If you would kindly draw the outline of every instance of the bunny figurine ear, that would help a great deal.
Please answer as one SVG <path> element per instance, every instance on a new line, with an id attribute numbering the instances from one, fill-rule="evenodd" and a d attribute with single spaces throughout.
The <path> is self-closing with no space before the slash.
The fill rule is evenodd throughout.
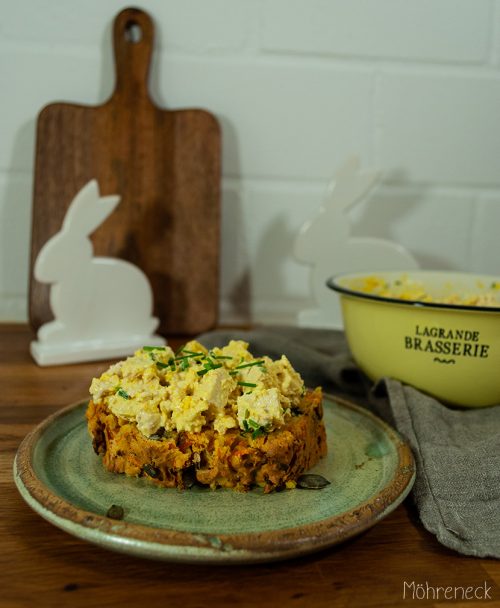
<path id="1" fill-rule="evenodd" d="M 346 210 L 360 200 L 375 184 L 380 176 L 380 172 L 376 171 L 361 171 L 359 157 L 353 156 L 346 161 L 343 165 L 336 173 L 328 188 L 325 205 L 333 205 L 342 210 Z"/>
<path id="2" fill-rule="evenodd" d="M 113 211 L 120 201 L 120 197 L 116 195 L 101 197 L 97 181 L 93 179 L 86 184 L 76 195 L 67 211 L 63 225 L 64 230 L 72 230 L 77 229 L 79 234 L 90 235 Z"/>

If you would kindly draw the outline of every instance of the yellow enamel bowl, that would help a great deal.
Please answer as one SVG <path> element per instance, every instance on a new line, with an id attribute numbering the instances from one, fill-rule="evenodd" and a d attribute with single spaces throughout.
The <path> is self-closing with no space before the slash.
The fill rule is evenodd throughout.
<path id="1" fill-rule="evenodd" d="M 340 295 L 346 337 L 354 360 L 373 382 L 383 377 L 391 377 L 413 386 L 446 403 L 468 407 L 481 407 L 500 404 L 500 277 L 436 271 L 412 271 L 347 274 L 329 278 L 326 284 Z"/>

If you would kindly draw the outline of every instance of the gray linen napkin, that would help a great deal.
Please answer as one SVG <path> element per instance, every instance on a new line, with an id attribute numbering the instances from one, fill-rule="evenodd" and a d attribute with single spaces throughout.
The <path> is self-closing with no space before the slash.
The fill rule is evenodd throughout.
<path id="1" fill-rule="evenodd" d="M 423 525 L 444 545 L 466 555 L 500 558 L 500 405 L 479 410 L 459 410 L 446 407 L 434 399 L 393 379 L 385 379 L 374 388 L 352 362 L 343 332 L 285 327 L 269 327 L 250 331 L 214 331 L 202 335 L 198 338 L 206 347 L 221 346 L 231 339 L 243 339 L 250 343 L 250 349 L 255 356 L 269 355 L 277 358 L 284 352 L 309 386 L 322 385 L 325 391 L 353 398 L 358 403 L 374 410 L 396 428 L 411 446 L 416 460 L 417 474 L 413 494 Z"/>

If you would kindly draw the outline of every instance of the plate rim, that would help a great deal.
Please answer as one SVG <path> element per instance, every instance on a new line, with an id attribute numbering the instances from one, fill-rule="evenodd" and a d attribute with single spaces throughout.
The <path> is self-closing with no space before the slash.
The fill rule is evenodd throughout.
<path id="1" fill-rule="evenodd" d="M 344 398 L 325 393 L 323 398 L 371 419 L 386 435 L 395 447 L 398 460 L 394 474 L 382 489 L 349 511 L 317 521 L 292 527 L 258 532 L 216 534 L 181 531 L 112 519 L 81 508 L 55 494 L 36 474 L 32 462 L 33 453 L 41 436 L 52 424 L 88 403 L 88 399 L 82 399 L 54 412 L 28 433 L 19 446 L 14 461 L 14 479 L 19 492 L 28 505 L 50 523 L 81 539 L 118 551 L 156 559 L 185 562 L 246 563 L 278 560 L 313 552 L 341 543 L 367 530 L 398 507 L 409 493 L 415 480 L 415 461 L 410 447 L 390 425 L 367 409 Z"/>

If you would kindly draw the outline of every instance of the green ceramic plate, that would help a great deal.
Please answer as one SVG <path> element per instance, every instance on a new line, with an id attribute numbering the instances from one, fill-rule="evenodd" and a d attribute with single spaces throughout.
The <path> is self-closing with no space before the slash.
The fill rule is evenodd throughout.
<path id="1" fill-rule="evenodd" d="M 329 455 L 311 471 L 327 478 L 332 484 L 321 490 L 289 490 L 265 495 L 258 489 L 245 494 L 223 489 L 215 491 L 196 487 L 185 491 L 160 488 L 143 479 L 135 479 L 107 472 L 93 451 L 84 416 L 86 402 L 70 406 L 50 417 L 25 438 L 18 451 L 14 467 L 16 484 L 25 501 L 45 519 L 73 535 L 113 550 L 149 558 L 183 562 L 246 563 L 276 560 L 301 555 L 339 543 L 367 529 L 392 511 L 406 497 L 414 481 L 414 461 L 410 450 L 393 429 L 364 409 L 342 400 L 326 397 L 324 406 Z M 105 516 L 112 503 L 124 508 L 124 518 L 116 521 Z"/>

